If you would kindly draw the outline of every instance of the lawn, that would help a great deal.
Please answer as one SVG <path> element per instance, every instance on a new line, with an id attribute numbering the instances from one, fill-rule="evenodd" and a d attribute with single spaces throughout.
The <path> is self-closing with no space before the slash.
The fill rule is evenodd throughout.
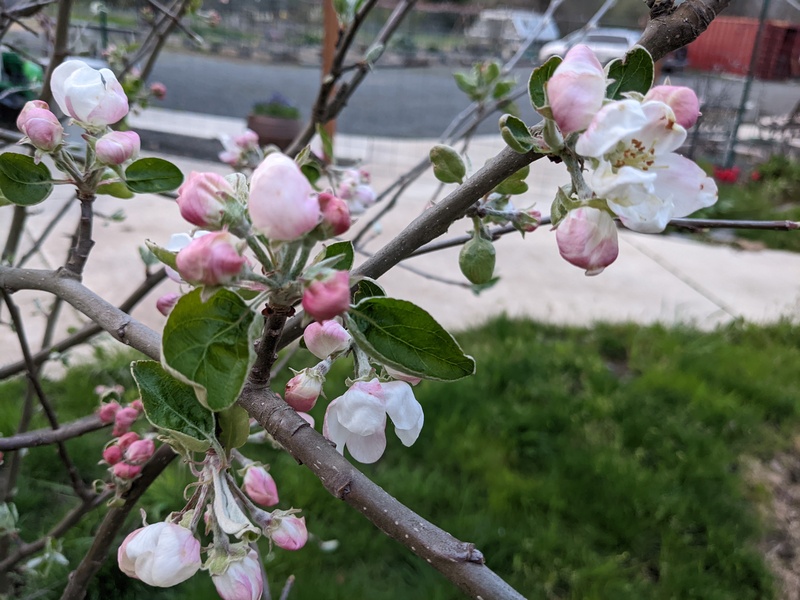
<path id="1" fill-rule="evenodd" d="M 765 328 L 736 324 L 711 333 L 654 327 L 600 325 L 592 329 L 563 328 L 501 318 L 459 336 L 463 347 L 478 360 L 478 375 L 455 384 L 422 383 L 415 391 L 426 412 L 425 428 L 415 446 L 405 449 L 391 433 L 385 458 L 363 470 L 400 500 L 463 540 L 473 541 L 486 556 L 488 564 L 530 599 L 763 599 L 776 597 L 776 586 L 757 547 L 771 525 L 761 517 L 765 490 L 747 480 L 745 464 L 789 449 L 800 420 L 800 325 L 781 324 Z M 299 576 L 290 599 L 454 599 L 463 597 L 449 583 L 326 492 L 311 474 L 285 455 L 262 445 L 246 453 L 270 462 L 281 493 L 281 508 L 303 507 L 314 539 L 300 552 L 275 551 L 266 564 L 275 591 L 292 572 Z M 51 448 L 39 448 L 27 455 L 17 498 L 22 538 L 29 540 L 55 520 L 59 511 L 71 504 L 66 480 Z M 95 401 L 92 390 L 97 383 L 130 383 L 126 357 L 102 355 L 94 365 L 72 368 L 64 380 L 46 384 L 63 417 L 84 414 Z M 123 576 L 109 560 L 91 589 L 90 598 L 215 598 L 209 577 L 202 573 L 173 590 L 153 590 Z M 181 506 L 182 487 L 190 481 L 185 466 L 175 464 L 148 492 L 145 503 L 151 523 Z M 24 381 L 18 380 L 0 386 L 0 431 L 10 431 L 18 417 Z M 109 434 L 106 430 L 69 443 L 75 460 L 91 471 Z M 46 576 L 29 579 L 26 592 L 41 591 L 37 598 L 58 598 L 67 568 L 55 566 Z M 63 553 L 74 563 L 90 543 L 95 518 L 63 540 Z M 319 540 L 339 541 L 337 550 L 322 550 Z M 321 424 L 325 402 L 312 411 Z M 331 399 L 342 391 L 330 385 L 325 391 Z"/>

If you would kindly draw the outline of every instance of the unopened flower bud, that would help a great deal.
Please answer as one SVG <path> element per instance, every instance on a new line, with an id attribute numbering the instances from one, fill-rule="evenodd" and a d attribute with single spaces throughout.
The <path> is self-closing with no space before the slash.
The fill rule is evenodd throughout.
<path id="1" fill-rule="evenodd" d="M 50 110 L 46 102 L 39 100 L 34 100 L 25 104 L 17 119 L 17 128 L 28 137 L 32 145 L 38 149 L 47 152 L 55 150 L 62 142 L 64 130 L 57 118 Z"/>
<path id="2" fill-rule="evenodd" d="M 132 443 L 125 452 L 125 460 L 130 463 L 136 465 L 144 464 L 153 454 L 155 450 L 155 445 L 152 439 L 141 439 Z"/>
<path id="3" fill-rule="evenodd" d="M 239 164 L 241 157 L 241 153 L 232 151 L 226 150 L 219 153 L 218 157 L 220 161 L 230 166 L 235 167 Z"/>
<path id="4" fill-rule="evenodd" d="M 156 307 L 159 312 L 164 316 L 168 316 L 169 314 L 177 303 L 177 302 L 180 297 L 180 295 L 176 293 L 167 293 L 157 299 L 156 303 Z"/>
<path id="5" fill-rule="evenodd" d="M 97 161 L 102 164 L 109 165 L 120 165 L 137 157 L 141 146 L 141 142 L 138 134 L 132 131 L 113 131 L 104 135 L 96 141 L 95 149 Z"/>
<path id="6" fill-rule="evenodd" d="M 303 293 L 302 306 L 306 313 L 318 321 L 330 320 L 348 310 L 350 303 L 349 271 L 335 271 L 328 278 L 313 280 Z"/>
<path id="7" fill-rule="evenodd" d="M 592 50 L 588 46 L 580 44 L 571 48 L 546 84 L 547 98 L 555 121 L 564 134 L 586 129 L 595 115 L 602 107 L 606 92 L 607 82 L 603 68 Z"/>
<path id="8" fill-rule="evenodd" d="M 135 442 L 140 439 L 139 435 L 135 432 L 129 432 L 119 437 L 117 444 L 123 452 L 131 445 Z"/>
<path id="9" fill-rule="evenodd" d="M 226 231 L 219 231 L 210 233 L 201 237 L 193 239 L 191 243 L 177 254 L 176 264 L 181 277 L 187 282 L 198 285 L 223 285 L 233 280 L 241 271 L 245 263 L 245 259 L 239 252 L 235 245 L 235 238 Z"/>
<path id="10" fill-rule="evenodd" d="M 154 98 L 161 100 L 165 98 L 167 91 L 165 84 L 159 82 L 155 82 L 150 85 L 150 91 Z"/>
<path id="11" fill-rule="evenodd" d="M 132 401 L 129 406 L 134 409 L 140 414 L 144 411 L 144 407 L 141 399 L 137 399 L 133 401 Z"/>
<path id="12" fill-rule="evenodd" d="M 288 381 L 286 385 L 284 398 L 287 403 L 298 412 L 306 412 L 312 409 L 316 402 L 322 390 L 322 386 L 324 378 L 316 374 L 313 369 L 304 369 L 298 373 Z"/>
<path id="13" fill-rule="evenodd" d="M 496 257 L 495 249 L 492 242 L 478 234 L 474 234 L 472 238 L 462 246 L 459 256 L 459 267 L 466 278 L 472 283 L 476 285 L 486 284 L 491 280 L 494 272 Z"/>
<path id="14" fill-rule="evenodd" d="M 696 122 L 700 115 L 700 106 L 698 97 L 692 89 L 682 86 L 660 85 L 650 89 L 644 98 L 645 102 L 652 100 L 662 102 L 670 106 L 675 116 L 677 123 L 687 129 L 691 128 Z"/>
<path id="15" fill-rule="evenodd" d="M 174 523 L 160 522 L 136 530 L 127 536 L 118 550 L 118 562 L 120 569 L 128 576 L 139 579 L 149 585 L 157 587 L 169 587 L 179 584 L 194 575 L 201 566 L 200 549 L 200 542 L 195 538 L 190 530 Z"/>
<path id="16" fill-rule="evenodd" d="M 123 456 L 123 452 L 118 445 L 114 444 L 105 448 L 102 454 L 103 460 L 108 464 L 112 466 L 115 465 L 121 461 Z"/>
<path id="17" fill-rule="evenodd" d="M 233 140 L 234 144 L 244 150 L 255 149 L 258 145 L 259 138 L 257 133 L 249 129 L 248 128 L 245 132 L 237 136 Z"/>
<path id="18" fill-rule="evenodd" d="M 128 113 L 128 101 L 124 91 L 113 72 L 106 68 L 96 70 L 79 60 L 70 60 L 62 63 L 52 72 L 51 87 L 53 96 L 62 111 L 81 123 L 94 127 L 104 127 L 119 121 Z"/>
<path id="19" fill-rule="evenodd" d="M 350 227 L 351 223 L 350 212 L 346 202 L 327 192 L 320 193 L 318 199 L 322 218 L 322 225 L 325 231 L 327 237 L 340 235 L 346 232 Z"/>
<path id="20" fill-rule="evenodd" d="M 586 275 L 595 275 L 600 273 L 609 265 L 615 261 L 618 255 L 618 241 L 617 230 L 613 220 L 605 211 L 590 207 L 582 207 L 570 211 L 564 220 L 560 223 L 556 232 L 557 243 L 561 256 L 570 263 L 586 270 Z"/>
<path id="21" fill-rule="evenodd" d="M 299 518 L 293 515 L 274 518 L 271 525 L 269 534 L 274 544 L 283 549 L 288 550 L 297 550 L 303 547 L 307 541 L 308 537 L 308 533 L 305 522 L 305 517 Z"/>
<path id="22" fill-rule="evenodd" d="M 179 189 L 177 201 L 182 217 L 192 224 L 209 229 L 218 229 L 222 227 L 226 206 L 235 193 L 229 182 L 221 175 L 209 172 L 192 172 Z"/>
<path id="23" fill-rule="evenodd" d="M 220 574 L 212 574 L 212 580 L 218 593 L 223 600 L 260 600 L 263 592 L 263 576 L 257 553 L 252 548 L 242 560 L 234 560 L 229 563 L 226 570 Z"/>
<path id="24" fill-rule="evenodd" d="M 112 432 L 114 436 L 120 436 L 129 431 L 131 425 L 135 422 L 139 415 L 138 411 L 131 407 L 126 407 L 117 411 L 115 415 L 115 424 Z"/>
<path id="25" fill-rule="evenodd" d="M 279 497 L 276 484 L 274 479 L 264 467 L 258 466 L 252 466 L 246 469 L 243 488 L 246 494 L 255 502 L 263 506 L 273 506 L 279 503 Z"/>
<path id="26" fill-rule="evenodd" d="M 103 423 L 108 424 L 114 421 L 116 413 L 120 410 L 120 406 L 118 402 L 112 401 L 113 402 L 104 403 L 98 408 L 97 413 L 98 416 Z"/>
<path id="27" fill-rule="evenodd" d="M 320 359 L 324 359 L 333 354 L 347 350 L 350 346 L 352 339 L 350 335 L 344 327 L 334 320 L 329 320 L 321 322 L 314 322 L 307 326 L 303 334 L 303 338 L 307 348 L 313 355 Z"/>
<path id="28" fill-rule="evenodd" d="M 119 478 L 129 480 L 134 478 L 140 474 L 142 469 L 141 465 L 134 465 L 124 462 L 119 462 L 113 465 L 113 475 Z"/>

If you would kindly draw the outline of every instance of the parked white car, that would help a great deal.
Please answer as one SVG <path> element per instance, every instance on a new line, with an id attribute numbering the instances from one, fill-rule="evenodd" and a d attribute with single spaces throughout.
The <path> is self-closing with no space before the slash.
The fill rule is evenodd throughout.
<path id="1" fill-rule="evenodd" d="M 553 56 L 564 56 L 569 49 L 578 44 L 584 44 L 590 47 L 596 54 L 600 62 L 604 64 L 612 59 L 622 57 L 630 48 L 634 46 L 641 36 L 641 32 L 634 30 L 618 28 L 597 28 L 586 33 L 579 30 L 561 39 L 545 44 L 539 52 L 539 59 L 542 63 Z"/>

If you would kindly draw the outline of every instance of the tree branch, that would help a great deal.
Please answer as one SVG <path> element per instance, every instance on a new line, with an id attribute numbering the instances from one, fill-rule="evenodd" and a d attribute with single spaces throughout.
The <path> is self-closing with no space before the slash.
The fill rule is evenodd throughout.
<path id="1" fill-rule="evenodd" d="M 111 425 L 101 421 L 97 415 L 91 415 L 61 426 L 57 429 L 51 429 L 45 428 L 18 434 L 8 437 L 0 437 L 0 451 L 4 452 L 21 449 L 47 445 L 68 440 Z"/>
<path id="2" fill-rule="evenodd" d="M 696 39 L 708 26 L 715 17 L 730 4 L 730 0 L 686 0 L 671 12 L 664 14 L 657 10 L 658 3 L 654 6 L 646 28 L 638 43 L 646 48 L 650 53 L 654 60 L 658 60 L 673 51 L 686 45 Z"/>

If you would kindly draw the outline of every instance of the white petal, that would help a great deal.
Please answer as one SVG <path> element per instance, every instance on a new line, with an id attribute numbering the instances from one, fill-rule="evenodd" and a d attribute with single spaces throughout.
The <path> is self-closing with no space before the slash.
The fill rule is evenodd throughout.
<path id="1" fill-rule="evenodd" d="M 681 125 L 677 124 L 674 113 L 666 103 L 656 101 L 642 103 L 642 110 L 647 117 L 648 122 L 636 136 L 636 139 L 644 144 L 646 148 L 652 148 L 655 156 L 671 152 L 679 148 L 686 139 L 687 132 Z"/>
<path id="2" fill-rule="evenodd" d="M 580 135 L 576 144 L 576 152 L 581 155 L 600 158 L 619 143 L 640 131 L 647 123 L 648 119 L 642 109 L 642 104 L 634 100 L 625 100 L 609 103 L 598 112 L 585 132 Z"/>
<path id="3" fill-rule="evenodd" d="M 423 411 L 421 406 L 414 396 L 412 388 L 408 383 L 401 381 L 395 381 L 382 384 L 382 388 L 387 413 L 396 427 L 403 429 L 412 429 L 419 421 Z"/>
<path id="4" fill-rule="evenodd" d="M 614 199 L 617 203 L 628 204 L 637 203 L 639 194 L 652 192 L 657 175 L 653 170 L 646 171 L 627 166 L 623 166 L 615 171 L 607 161 L 600 161 L 597 168 L 590 177 L 590 184 L 595 193 L 601 198 Z"/>
<path id="5" fill-rule="evenodd" d="M 609 199 L 607 204 L 620 218 L 623 224 L 629 229 L 642 233 L 657 233 L 663 231 L 672 216 L 672 202 L 666 202 L 653 194 L 643 193 L 635 204 L 618 204 Z"/>
<path id="6" fill-rule="evenodd" d="M 347 442 L 347 447 L 354 459 L 365 464 L 370 464 L 379 460 L 385 450 L 386 444 L 385 433 L 383 429 L 371 435 L 363 436 L 351 435 Z"/>
<path id="7" fill-rule="evenodd" d="M 673 153 L 658 158 L 655 167 L 657 176 L 655 183 L 655 193 L 663 200 L 671 202 L 673 206 L 671 218 L 684 217 L 702 208 L 713 205 L 717 200 L 718 190 L 715 182 L 699 166 L 689 159 Z"/>
<path id="8" fill-rule="evenodd" d="M 338 419 L 338 402 L 341 397 L 334 400 L 329 404 L 325 413 L 323 424 L 323 436 L 332 441 L 336 446 L 338 452 L 343 454 L 345 444 L 350 434 L 348 430 L 341 425 Z"/>
<path id="9" fill-rule="evenodd" d="M 411 446 L 417 439 L 420 433 L 424 423 L 424 413 L 420 411 L 418 420 L 412 428 L 402 429 L 398 427 L 395 428 L 395 433 L 405 446 Z"/>
<path id="10" fill-rule="evenodd" d="M 369 391 L 377 380 L 369 383 L 357 382 L 339 399 L 338 408 L 338 419 L 342 426 L 352 433 L 361 436 L 367 436 L 384 430 L 386 425 L 386 412 L 382 399 Z M 381 390 L 378 384 L 377 391 Z"/>
<path id="11" fill-rule="evenodd" d="M 69 115 L 65 99 L 65 81 L 78 69 L 88 66 L 81 61 L 75 60 L 70 60 L 62 63 L 54 70 L 51 79 L 51 90 L 54 98 L 61 110 L 65 115 Z"/>

